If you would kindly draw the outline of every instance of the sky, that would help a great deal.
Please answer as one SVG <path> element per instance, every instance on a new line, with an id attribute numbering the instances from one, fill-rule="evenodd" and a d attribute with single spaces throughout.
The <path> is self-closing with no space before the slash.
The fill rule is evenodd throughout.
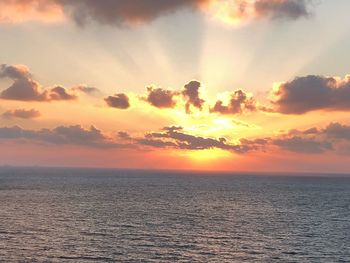
<path id="1" fill-rule="evenodd" d="M 350 20 L 348 16 L 350 1 L 346 0 L 134 0 L 125 1 L 108 0 L 0 0 L 0 165 L 33 166 L 57 166 L 189 170 L 273 172 L 350 172 L 350 64 Z"/>

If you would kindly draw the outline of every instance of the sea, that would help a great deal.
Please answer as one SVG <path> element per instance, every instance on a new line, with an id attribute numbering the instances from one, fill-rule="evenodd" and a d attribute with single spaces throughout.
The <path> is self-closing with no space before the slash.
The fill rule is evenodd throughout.
<path id="1" fill-rule="evenodd" d="M 245 174 L 157 171 L 26 167 L 1 167 L 0 172 L 0 262 L 221 262 L 314 262 L 319 263 L 350 262 L 350 178 L 345 175 L 307 174 L 290 175 L 286 174 Z"/>

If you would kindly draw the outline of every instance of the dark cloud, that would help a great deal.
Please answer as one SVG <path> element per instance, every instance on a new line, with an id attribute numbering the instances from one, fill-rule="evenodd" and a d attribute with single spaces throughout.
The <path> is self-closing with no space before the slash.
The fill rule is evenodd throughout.
<path id="1" fill-rule="evenodd" d="M 147 87 L 148 94 L 146 98 L 143 98 L 150 104 L 158 108 L 172 108 L 176 106 L 176 102 L 174 98 L 178 93 L 174 91 L 170 90 L 167 90 L 160 88 Z"/>
<path id="2" fill-rule="evenodd" d="M 107 139 L 106 138 L 102 133 L 102 132 L 93 126 L 90 127 L 90 129 L 85 129 L 78 125 L 74 125 L 76 126 L 59 126 L 52 130 L 52 134 L 54 135 L 52 138 L 52 142 L 59 144 L 63 143 L 64 144 L 82 144 L 82 145 L 98 143 L 102 142 Z"/>
<path id="3" fill-rule="evenodd" d="M 101 93 L 100 90 L 94 87 L 85 86 L 81 85 L 77 85 L 79 86 L 75 86 L 71 88 L 72 91 L 76 91 L 84 93 L 90 95 L 96 95 Z"/>
<path id="4" fill-rule="evenodd" d="M 176 148 L 178 145 L 175 143 L 170 141 L 166 141 L 158 139 L 144 138 L 140 139 L 137 140 L 137 141 L 139 144 L 153 147 L 158 148 L 170 148 L 168 147 Z"/>
<path id="5" fill-rule="evenodd" d="M 310 2 L 309 0 L 257 0 L 254 4 L 255 11 L 259 17 L 285 18 L 292 19 L 296 19 L 301 17 L 305 17 L 309 15 L 309 11 L 308 9 Z"/>
<path id="6" fill-rule="evenodd" d="M 7 77 L 14 80 L 27 79 L 33 78 L 30 72 L 29 71 L 28 67 L 27 67 L 23 65 L 11 65 L 1 64 L 0 67 L 0 78 L 4 78 Z"/>
<path id="7" fill-rule="evenodd" d="M 350 111 L 350 78 L 348 75 L 343 81 L 332 77 L 327 77 L 310 75 L 305 77 L 298 77 L 291 81 L 281 84 L 278 89 L 274 93 L 275 98 L 272 102 L 275 106 L 275 112 L 278 112 L 286 114 L 302 114 L 310 111 L 319 110 L 326 110 L 330 111 L 334 110 L 345 111 Z"/>
<path id="8" fill-rule="evenodd" d="M 270 140 L 270 138 L 260 138 L 252 140 L 241 138 L 243 139 L 240 139 L 241 144 L 246 145 L 255 146 L 252 148 L 257 148 L 258 145 L 263 146 L 268 144 Z"/>
<path id="9" fill-rule="evenodd" d="M 241 154 L 250 151 L 252 147 L 246 146 L 248 145 L 231 144 L 224 138 L 212 139 L 214 138 L 207 138 L 199 136 L 195 136 L 184 132 L 182 127 L 174 126 L 163 128 L 161 132 L 156 132 L 150 133 L 145 135 L 145 138 L 137 139 L 135 140 L 140 144 L 161 148 L 173 148 L 191 150 L 200 150 L 216 148 L 230 151 Z"/>
<path id="10" fill-rule="evenodd" d="M 190 81 L 189 83 L 185 85 L 183 90 L 182 93 L 185 99 L 186 99 L 186 103 L 185 108 L 186 108 L 186 112 L 189 113 L 191 112 L 190 108 L 191 104 L 192 106 L 197 108 L 200 110 L 202 110 L 203 105 L 205 102 L 206 101 L 200 98 L 199 88 L 201 87 L 201 83 L 197 81 Z"/>
<path id="11" fill-rule="evenodd" d="M 196 136 L 185 132 L 183 128 L 179 126 L 173 126 L 165 127 L 159 132 L 154 132 L 146 134 L 143 138 L 132 138 L 138 144 L 144 145 L 157 148 L 170 148 L 188 150 L 220 149 L 230 151 L 239 154 L 243 154 L 251 152 L 264 152 L 275 151 L 276 147 L 281 150 L 291 152 L 305 154 L 320 154 L 328 152 L 339 153 L 344 153 L 343 149 L 350 149 L 350 126 L 337 123 L 330 123 L 327 127 L 320 129 L 314 127 L 304 130 L 292 130 L 272 137 L 258 138 L 253 139 L 241 138 L 238 143 L 233 143 L 224 138 L 207 138 L 200 136 Z"/>
<path id="12" fill-rule="evenodd" d="M 322 153 L 324 152 L 332 149 L 332 145 L 330 142 L 326 141 L 321 141 L 314 138 L 307 138 L 295 136 L 294 136 L 290 138 L 286 138 L 276 139 L 272 141 L 273 144 L 278 146 L 283 149 L 286 150 L 299 153 L 313 154 Z"/>
<path id="13" fill-rule="evenodd" d="M 108 138 L 99 130 L 92 125 L 88 130 L 78 125 L 73 125 L 71 126 L 60 126 L 53 129 L 29 130 L 23 129 L 19 126 L 9 127 L 4 127 L 0 128 L 0 139 L 20 140 L 20 139 L 32 141 L 52 144 L 59 145 L 78 145 L 90 147 L 103 148 L 124 148 L 129 147 L 128 145 L 118 144 Z"/>
<path id="14" fill-rule="evenodd" d="M 143 146 L 158 148 L 170 148 L 180 150 L 193 150 L 220 149 L 232 152 L 238 154 L 243 154 L 251 152 L 274 152 L 276 148 L 285 151 L 306 154 L 321 154 L 325 153 L 350 154 L 350 126 L 338 123 L 332 123 L 322 129 L 320 128 L 311 128 L 304 130 L 292 130 L 282 134 L 271 137 L 250 139 L 244 138 L 235 143 L 229 141 L 225 138 L 211 138 L 193 135 L 185 132 L 183 128 L 179 126 L 173 126 L 165 127 L 158 132 L 147 133 L 141 138 L 132 136 L 126 132 L 119 132 L 116 138 L 110 138 L 106 136 L 99 130 L 92 125 L 88 130 L 78 125 L 68 126 L 60 126 L 53 129 L 29 130 L 23 129 L 17 126 L 0 128 L 0 139 L 4 140 L 27 141 L 59 145 L 79 145 L 88 147 L 105 148 L 136 148 Z"/>
<path id="15" fill-rule="evenodd" d="M 2 116 L 7 119 L 17 118 L 26 119 L 31 119 L 36 118 L 41 116 L 40 112 L 34 109 L 27 110 L 23 109 L 18 109 L 14 110 L 10 110 L 3 113 Z"/>
<path id="16" fill-rule="evenodd" d="M 328 152 L 339 153 L 344 153 L 344 149 L 350 149 L 350 126 L 337 123 L 330 123 L 327 127 L 320 129 L 314 127 L 304 130 L 291 130 L 285 133 L 271 137 L 251 139 L 243 138 L 239 140 L 239 143 L 233 143 L 228 141 L 224 138 L 207 138 L 186 133 L 182 127 L 178 126 L 173 126 L 165 127 L 159 132 L 154 132 L 146 134 L 143 138 L 134 138 L 133 140 L 138 144 L 144 145 L 157 148 L 171 148 L 189 150 L 220 149 L 230 151 L 239 154 L 244 154 L 250 152 L 266 152 L 278 148 L 284 151 L 305 154 L 320 154 Z"/>
<path id="17" fill-rule="evenodd" d="M 9 87 L 0 93 L 0 98 L 9 100 L 32 101 L 43 101 L 66 100 L 73 100 L 77 98 L 77 96 L 68 92 L 65 88 L 59 86 L 49 89 L 43 90 L 38 82 L 32 79 L 32 75 L 27 67 L 22 65 L 6 65 L 4 64 L 0 66 L 0 78 L 9 78 L 13 80 L 13 84 Z"/>
<path id="18" fill-rule="evenodd" d="M 137 24 L 151 21 L 160 16 L 163 15 L 172 13 L 182 8 L 193 9 L 197 8 L 201 3 L 205 3 L 209 0 L 168 0 L 164 1 L 160 0 L 129 0 L 125 1 L 107 0 L 100 1 L 92 0 L 55 0 L 64 7 L 65 12 L 71 16 L 79 25 L 83 25 L 90 21 L 95 21 L 102 24 L 110 25 Z"/>
<path id="19" fill-rule="evenodd" d="M 276 145 L 285 150 L 302 153 L 322 153 L 327 151 L 331 151 L 336 153 L 340 153 L 342 148 L 343 149 L 347 148 L 350 149 L 350 126 L 345 124 L 337 123 L 331 123 L 322 129 L 314 127 L 304 130 L 299 130 L 295 129 L 291 130 L 286 133 L 269 140 L 269 145 Z"/>
<path id="20" fill-rule="evenodd" d="M 240 114 L 244 112 L 245 111 L 257 111 L 256 102 L 253 98 L 247 96 L 247 94 L 241 90 L 237 90 L 232 93 L 228 105 L 224 105 L 222 101 L 220 100 L 219 100 L 215 103 L 214 107 L 210 109 L 210 112 L 215 112 L 223 114 Z"/>
<path id="21" fill-rule="evenodd" d="M 130 106 L 129 99 L 127 95 L 122 93 L 121 93 L 110 96 L 109 96 L 104 99 L 108 106 L 115 108 L 122 109 L 128 109 Z"/>
<path id="22" fill-rule="evenodd" d="M 309 154 L 319 154 L 332 151 L 335 151 L 334 147 L 335 141 L 332 142 L 325 134 L 324 130 L 319 130 L 316 128 L 312 128 L 305 130 L 300 130 L 294 129 L 276 136 L 272 137 L 261 138 L 253 139 L 240 139 L 240 143 L 247 146 L 251 149 L 253 149 L 256 151 L 262 151 L 266 152 L 273 147 L 277 147 L 282 150 L 296 153 Z"/>
<path id="23" fill-rule="evenodd" d="M 242 19 L 250 18 L 251 16 L 261 18 L 284 18 L 295 19 L 309 15 L 309 0 L 257 0 L 253 1 L 247 0 L 232 1 L 222 0 L 119 0 L 25 0 L 0 0 L 0 22 L 21 22 L 29 20 L 50 21 L 54 21 L 63 15 L 72 19 L 79 25 L 85 25 L 92 21 L 105 25 L 120 26 L 139 24 L 149 22 L 161 16 L 171 14 L 183 9 L 199 11 L 210 14 L 218 10 L 213 10 L 213 6 L 223 4 L 223 8 L 230 8 L 229 13 Z"/>
<path id="24" fill-rule="evenodd" d="M 32 101 L 43 101 L 47 100 L 47 94 L 46 92 L 42 92 L 41 93 L 39 84 L 36 81 L 28 79 L 18 79 L 20 80 L 15 80 L 13 84 L 11 86 L 0 93 L 0 97 L 3 99 L 11 100 Z"/>
<path id="25" fill-rule="evenodd" d="M 73 94 L 69 94 L 66 89 L 60 86 L 57 86 L 53 88 L 48 92 L 48 100 L 73 100 L 77 99 L 77 96 Z"/>
<path id="26" fill-rule="evenodd" d="M 117 133 L 117 137 L 121 139 L 125 139 L 124 140 L 126 139 L 127 140 L 132 138 L 130 137 L 129 133 L 121 131 Z"/>
<path id="27" fill-rule="evenodd" d="M 349 140 L 350 142 L 350 126 L 341 124 L 339 123 L 332 123 L 328 125 L 323 132 L 330 138 L 333 139 Z"/>

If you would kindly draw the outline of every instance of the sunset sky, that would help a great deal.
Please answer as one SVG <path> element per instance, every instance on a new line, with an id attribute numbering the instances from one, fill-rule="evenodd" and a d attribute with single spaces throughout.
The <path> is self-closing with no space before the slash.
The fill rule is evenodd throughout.
<path id="1" fill-rule="evenodd" d="M 0 165 L 22 165 L 162 169 L 238 171 L 266 172 L 271 171 L 300 172 L 350 172 L 350 20 L 349 16 L 350 0 L 130 0 L 126 1 L 108 0 L 0 0 Z"/>

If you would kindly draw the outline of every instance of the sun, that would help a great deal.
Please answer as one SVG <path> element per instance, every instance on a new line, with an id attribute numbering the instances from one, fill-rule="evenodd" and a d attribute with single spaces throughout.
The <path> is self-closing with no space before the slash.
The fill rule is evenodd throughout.
<path id="1" fill-rule="evenodd" d="M 204 150 L 200 150 L 186 151 L 182 153 L 181 154 L 188 158 L 193 162 L 200 163 L 208 162 L 212 162 L 216 160 L 220 160 L 223 158 L 232 158 L 233 154 L 227 151 L 220 149 L 202 149 Z"/>

